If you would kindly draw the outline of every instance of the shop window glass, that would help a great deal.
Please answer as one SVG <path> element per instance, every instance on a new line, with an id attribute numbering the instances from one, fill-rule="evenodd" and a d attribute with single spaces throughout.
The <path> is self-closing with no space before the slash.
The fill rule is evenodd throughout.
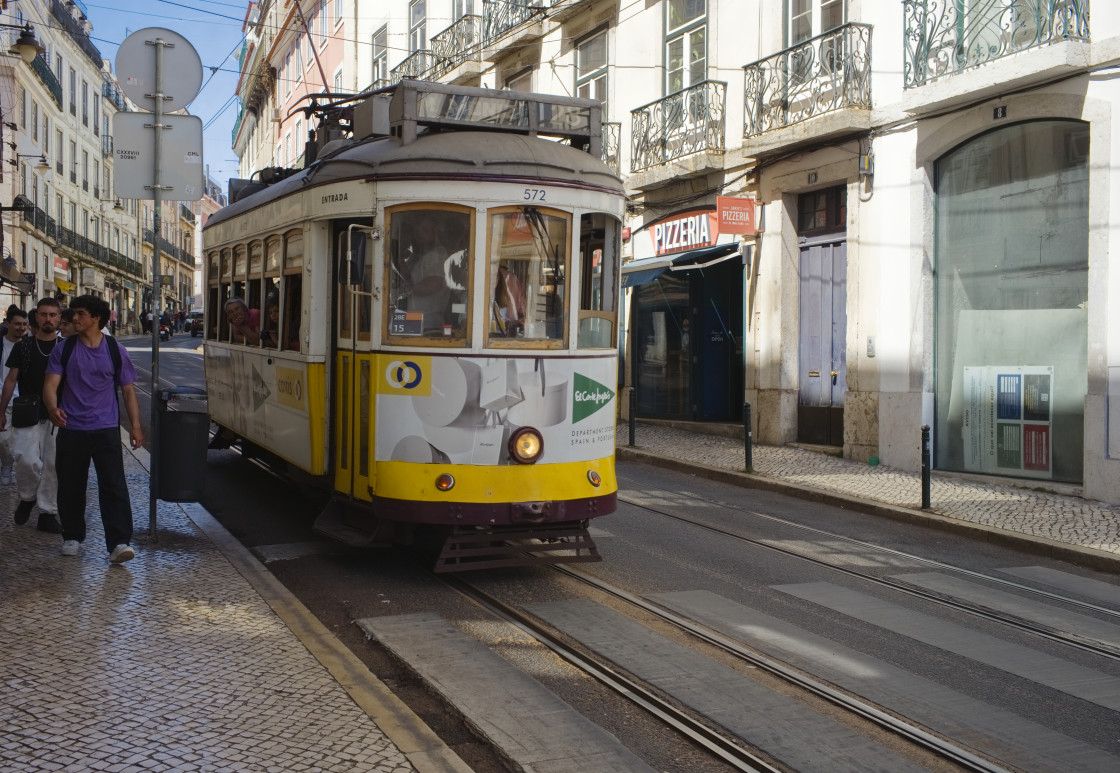
<path id="1" fill-rule="evenodd" d="M 565 340 L 566 276 L 569 223 L 568 216 L 531 207 L 491 214 L 489 230 L 489 270 L 490 303 L 488 326 L 491 343 L 517 339 L 561 342 Z"/>
<path id="2" fill-rule="evenodd" d="M 1000 475 L 1080 482 L 1083 472 L 1083 405 L 1087 390 L 1088 215 L 1089 194 L 1089 125 L 1070 121 L 1040 121 L 1004 127 L 976 138 L 946 154 L 937 164 L 935 415 L 935 462 L 939 468 Z"/>

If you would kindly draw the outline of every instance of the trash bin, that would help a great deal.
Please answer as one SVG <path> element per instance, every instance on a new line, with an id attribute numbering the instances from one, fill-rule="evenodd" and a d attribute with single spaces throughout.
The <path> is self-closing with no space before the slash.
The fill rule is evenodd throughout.
<path id="1" fill-rule="evenodd" d="M 160 391 L 158 485 L 158 498 L 170 502 L 198 502 L 204 487 L 210 424 L 205 390 L 191 387 L 178 387 Z"/>

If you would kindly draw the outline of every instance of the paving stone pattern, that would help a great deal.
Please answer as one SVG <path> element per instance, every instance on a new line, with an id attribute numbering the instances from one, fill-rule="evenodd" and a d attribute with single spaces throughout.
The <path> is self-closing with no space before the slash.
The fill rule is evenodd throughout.
<path id="1" fill-rule="evenodd" d="M 90 489 L 87 539 L 78 558 L 59 556 L 60 537 L 36 531 L 34 515 L 26 526 L 14 526 L 11 514 L 17 501 L 14 486 L 0 488 L 0 771 L 203 771 L 215 773 L 341 771 L 400 773 L 414 769 L 178 506 L 159 503 L 159 543 L 147 542 L 148 476 L 127 451 L 125 457 L 136 522 L 137 559 L 120 566 L 108 565 L 94 488 Z"/>
<path id="2" fill-rule="evenodd" d="M 1120 554 L 1120 507 L 1080 498 L 1016 487 L 963 480 L 934 474 L 931 480 L 931 512 L 951 518 L 1071 544 Z M 755 474 L 790 483 L 891 505 L 919 509 L 921 502 L 921 476 L 882 465 L 874 466 L 796 447 L 753 445 L 752 458 Z M 746 459 L 743 440 L 705 434 L 675 427 L 637 422 L 634 448 L 656 455 L 715 468 L 743 471 Z M 620 447 L 629 445 L 629 425 L 622 424 L 617 427 L 616 442 Z M 1028 484 L 1045 487 L 1046 481 Z"/>

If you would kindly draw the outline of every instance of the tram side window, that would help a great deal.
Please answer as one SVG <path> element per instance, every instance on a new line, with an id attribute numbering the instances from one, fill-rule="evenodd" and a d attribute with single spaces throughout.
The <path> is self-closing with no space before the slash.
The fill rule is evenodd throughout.
<path id="1" fill-rule="evenodd" d="M 284 350 L 300 351 L 300 326 L 302 310 L 302 277 L 299 273 L 284 276 L 284 290 L 285 308 L 282 316 L 283 334 L 281 341 Z"/>
<path id="2" fill-rule="evenodd" d="M 266 278 L 264 282 L 265 304 L 264 312 L 261 317 L 260 340 L 261 345 L 268 348 L 280 348 L 281 301 L 279 284 L 275 278 Z"/>
<path id="3" fill-rule="evenodd" d="M 568 217 L 529 207 L 509 211 L 501 211 L 491 215 L 489 231 L 489 285 L 491 292 L 489 315 L 489 337 L 492 342 L 518 338 L 548 341 L 563 341 L 565 337 L 566 271 L 569 223 Z"/>
<path id="4" fill-rule="evenodd" d="M 466 340 L 470 263 L 470 213 L 440 209 L 408 209 L 390 213 L 389 298 L 387 309 L 390 336 L 409 336 L 458 340 Z"/>
<path id="5" fill-rule="evenodd" d="M 580 305 L 577 344 L 578 348 L 610 348 L 614 346 L 617 327 L 617 309 L 619 293 L 618 280 L 620 232 L 617 221 L 604 214 L 589 214 L 581 216 L 580 229 Z"/>

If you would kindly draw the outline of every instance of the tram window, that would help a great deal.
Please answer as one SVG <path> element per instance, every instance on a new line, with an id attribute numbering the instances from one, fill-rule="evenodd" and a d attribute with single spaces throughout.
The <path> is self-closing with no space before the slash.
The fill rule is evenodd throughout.
<path id="1" fill-rule="evenodd" d="M 218 330 L 217 319 L 220 315 L 219 310 L 220 289 L 216 286 L 209 287 L 207 307 L 208 313 L 206 320 L 207 325 L 205 337 L 214 341 L 218 336 Z"/>
<path id="2" fill-rule="evenodd" d="M 207 274 L 209 281 L 216 282 L 220 276 L 220 264 L 219 251 L 215 250 L 209 253 L 208 258 L 208 269 Z"/>
<path id="3" fill-rule="evenodd" d="M 272 275 L 278 274 L 281 267 L 281 241 L 279 237 L 273 237 L 266 242 L 265 249 L 265 273 Z"/>
<path id="4" fill-rule="evenodd" d="M 603 214 L 582 215 L 580 226 L 580 305 L 577 344 L 578 348 L 610 348 L 614 345 L 617 326 L 618 277 L 619 257 L 619 230 L 617 221 Z"/>
<path id="5" fill-rule="evenodd" d="M 221 266 L 220 277 L 221 281 L 228 283 L 232 277 L 232 252 L 229 248 L 221 250 Z"/>
<path id="6" fill-rule="evenodd" d="M 415 208 L 390 213 L 389 278 L 389 301 L 386 305 L 389 336 L 411 336 L 465 341 L 468 327 L 468 298 L 470 287 L 470 248 L 471 216 L 467 211 Z"/>
<path id="7" fill-rule="evenodd" d="M 281 301 L 279 284 L 275 279 L 267 278 L 264 284 L 264 295 L 265 299 L 264 310 L 261 316 L 260 335 L 261 345 L 268 348 L 280 348 Z"/>
<path id="8" fill-rule="evenodd" d="M 359 231 L 356 235 L 347 229 L 338 232 L 336 247 L 338 279 L 340 286 L 340 335 L 345 338 L 350 338 L 351 314 L 351 304 L 356 298 L 357 304 L 355 324 L 357 340 L 371 341 L 372 319 L 372 297 L 373 273 L 369 265 L 372 259 L 367 245 L 364 264 L 357 261 L 358 265 L 350 266 L 351 252 L 358 255 L 363 248 L 358 246 L 364 237 Z M 353 279 L 358 279 L 359 284 L 349 284 Z"/>
<path id="9" fill-rule="evenodd" d="M 296 273 L 283 276 L 283 295 L 285 307 L 282 317 L 283 335 L 281 340 L 283 349 L 296 351 L 300 351 L 300 328 L 302 309 L 302 274 Z"/>
<path id="10" fill-rule="evenodd" d="M 540 341 L 563 341 L 565 337 L 566 271 L 569 222 L 567 216 L 529 207 L 491 214 L 489 236 L 489 286 L 492 294 L 489 305 L 489 333 L 491 342 L 514 338 L 532 339 Z"/>
<path id="11" fill-rule="evenodd" d="M 238 245 L 234 250 L 233 280 L 237 281 L 244 281 L 247 275 L 247 251 L 245 245 Z"/>

